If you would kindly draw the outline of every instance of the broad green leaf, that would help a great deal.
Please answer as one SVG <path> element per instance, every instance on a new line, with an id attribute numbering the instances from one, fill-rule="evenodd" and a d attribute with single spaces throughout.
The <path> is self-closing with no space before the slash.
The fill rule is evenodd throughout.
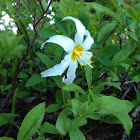
<path id="1" fill-rule="evenodd" d="M 45 80 L 44 79 L 44 78 L 41 77 L 41 75 L 33 75 L 27 82 L 25 86 L 26 87 L 30 87 L 35 85 Z"/>
<path id="2" fill-rule="evenodd" d="M 119 52 L 120 49 L 118 45 L 112 44 L 111 45 L 107 45 L 103 48 L 99 54 L 99 55 L 103 57 L 112 56 Z"/>
<path id="3" fill-rule="evenodd" d="M 86 117 L 94 120 L 100 120 L 101 118 L 99 115 L 92 113 L 88 114 L 87 113 Z"/>
<path id="4" fill-rule="evenodd" d="M 36 139 L 39 140 L 45 140 L 45 136 L 43 134 L 41 135 Z"/>
<path id="5" fill-rule="evenodd" d="M 7 90 L 9 90 L 12 86 L 10 83 L 9 85 L 6 85 L 5 89 L 4 87 L 4 91 Z"/>
<path id="6" fill-rule="evenodd" d="M 120 100 L 114 97 L 110 96 L 102 96 L 104 97 L 100 97 L 93 102 L 93 104 L 97 106 L 99 109 L 98 113 L 105 114 L 110 114 L 119 112 L 123 112 L 126 111 L 127 113 L 131 111 L 133 107 L 133 104 L 130 102 L 126 100 Z"/>
<path id="7" fill-rule="evenodd" d="M 65 129 L 65 124 L 68 114 L 67 109 L 66 109 L 62 111 L 59 115 L 56 122 L 56 127 L 59 132 L 63 135 L 67 135 L 65 134 L 67 133 Z"/>
<path id="8" fill-rule="evenodd" d="M 125 48 L 117 53 L 113 58 L 111 64 L 112 67 L 118 65 L 118 63 L 124 61 L 127 57 L 128 59 L 128 57 L 132 52 L 134 49 L 133 47 L 125 47 Z"/>
<path id="9" fill-rule="evenodd" d="M 82 132 L 78 129 L 71 129 L 69 133 L 70 139 L 71 140 L 85 140 L 85 138 Z"/>
<path id="10" fill-rule="evenodd" d="M 139 22 L 135 21 L 132 21 L 130 24 L 130 29 L 132 30 L 136 30 L 139 26 Z"/>
<path id="11" fill-rule="evenodd" d="M 46 112 L 49 113 L 55 112 L 59 110 L 61 106 L 58 104 L 52 104 L 50 105 L 46 108 Z"/>
<path id="12" fill-rule="evenodd" d="M 2 32 L 1 37 L 1 41 L 3 48 L 10 48 L 11 45 L 13 40 L 16 38 L 15 34 L 11 31 L 4 31 L 6 32 Z"/>
<path id="13" fill-rule="evenodd" d="M 124 110 L 124 111 L 118 113 L 114 113 L 115 116 L 120 120 L 124 127 L 127 134 L 128 135 L 129 135 L 131 128 L 132 130 L 133 125 L 132 121 L 130 117 L 127 112 L 127 111 Z"/>
<path id="14" fill-rule="evenodd" d="M 16 47 L 20 47 L 18 46 L 17 46 L 23 37 L 24 36 L 20 36 L 15 38 L 12 40 L 12 41 L 10 45 L 10 49 L 12 50 L 16 48 Z"/>
<path id="15" fill-rule="evenodd" d="M 120 120 L 116 117 L 114 116 L 109 116 L 107 117 L 103 119 L 102 118 L 102 122 L 105 122 L 109 124 L 121 124 Z"/>
<path id="16" fill-rule="evenodd" d="M 78 119 L 74 119 L 72 126 L 73 124 L 72 129 L 81 127 L 82 126 L 87 124 L 87 120 L 86 117 L 79 117 Z"/>
<path id="17" fill-rule="evenodd" d="M 95 91 L 106 85 L 109 85 L 114 87 L 120 90 L 121 90 L 120 86 L 118 84 L 111 82 L 105 82 L 101 83 L 97 86 L 92 89 L 93 92 L 97 92 Z"/>
<path id="18" fill-rule="evenodd" d="M 9 121 L 16 117 L 19 117 L 19 115 L 11 113 L 0 113 L 0 126 L 4 125 L 5 124 Z"/>
<path id="19" fill-rule="evenodd" d="M 129 6 L 130 7 L 127 7 L 126 11 L 128 16 L 136 20 L 138 20 L 138 17 L 136 12 L 133 8 Z"/>
<path id="20" fill-rule="evenodd" d="M 129 31 L 127 32 L 130 37 L 136 41 L 138 41 L 138 39 L 137 35 L 132 32 L 133 31 Z"/>
<path id="21" fill-rule="evenodd" d="M 46 122 L 41 126 L 40 131 L 43 132 L 54 134 L 61 134 L 59 132 L 54 125 L 53 125 L 48 122 Z"/>
<path id="22" fill-rule="evenodd" d="M 45 38 L 49 38 L 53 36 L 58 34 L 58 33 L 50 29 L 48 29 L 42 28 L 38 33 L 39 35 Z"/>
<path id="23" fill-rule="evenodd" d="M 112 23 L 108 23 L 104 25 L 101 29 L 98 34 L 98 42 L 103 39 L 104 39 L 106 34 L 112 30 L 114 29 L 117 24 L 116 22 L 110 22 Z"/>
<path id="24" fill-rule="evenodd" d="M 40 104 L 31 109 L 26 116 L 23 121 L 19 130 L 18 137 L 17 135 L 17 140 L 29 140 L 33 134 L 37 133 L 36 132 L 40 126 L 43 120 L 45 112 L 45 103 L 40 103 Z"/>
<path id="25" fill-rule="evenodd" d="M 26 73 L 20 72 L 18 76 L 18 78 L 27 78 L 28 76 Z"/>
<path id="26" fill-rule="evenodd" d="M 67 15 L 68 9 L 68 0 L 60 0 L 60 9 L 65 16 Z"/>
<path id="27" fill-rule="evenodd" d="M 69 91 L 74 91 L 84 95 L 86 95 L 86 93 L 80 86 L 73 84 L 69 84 L 71 85 L 65 85 L 63 88 L 64 90 Z"/>
<path id="28" fill-rule="evenodd" d="M 78 113 L 80 108 L 82 104 L 81 102 L 75 99 L 72 99 L 71 101 L 72 107 L 72 111 L 74 115 L 78 116 Z"/>
<path id="29" fill-rule="evenodd" d="M 87 65 L 85 67 L 85 74 L 88 86 L 88 89 L 91 89 L 92 79 L 92 68 Z"/>
<path id="30" fill-rule="evenodd" d="M 67 24 L 64 20 L 63 22 L 62 19 L 56 16 L 54 17 L 56 26 L 63 32 L 63 34 L 67 36 L 68 35 Z"/>
<path id="31" fill-rule="evenodd" d="M 118 20 L 117 15 L 111 10 L 106 7 L 101 5 L 98 3 L 93 2 L 91 3 L 86 3 L 89 5 L 93 8 L 99 11 L 114 17 L 114 18 Z"/>
<path id="32" fill-rule="evenodd" d="M 41 0 L 42 5 L 45 11 L 47 8 L 47 4 L 46 0 Z"/>
<path id="33" fill-rule="evenodd" d="M 0 140 L 15 140 L 13 138 L 7 137 L 0 137 Z"/>
<path id="34" fill-rule="evenodd" d="M 106 57 L 100 56 L 102 57 L 98 57 L 98 60 L 103 64 L 106 66 L 110 66 L 110 62 Z"/>
<path id="35" fill-rule="evenodd" d="M 137 67 L 135 71 L 134 69 L 128 76 L 128 78 L 132 78 L 138 75 L 140 75 L 140 67 Z"/>
<path id="36" fill-rule="evenodd" d="M 6 1 L 6 5 L 9 11 L 11 12 L 9 14 L 12 18 L 12 16 L 15 12 L 15 10 L 11 2 Z"/>
<path id="37" fill-rule="evenodd" d="M 74 121 L 69 119 L 71 118 L 67 118 L 65 122 L 65 124 L 64 129 L 68 132 L 69 131 L 72 124 L 72 121 Z"/>
<path id="38" fill-rule="evenodd" d="M 39 58 L 45 65 L 48 69 L 49 68 L 53 67 L 53 63 L 51 59 L 46 55 L 39 52 L 36 53 L 36 54 Z"/>
<path id="39" fill-rule="evenodd" d="M 20 91 L 22 92 L 18 92 L 16 96 L 19 98 L 23 98 L 28 96 L 30 93 L 29 91 Z"/>
<path id="40" fill-rule="evenodd" d="M 140 60 L 140 55 L 136 55 L 136 58 L 139 62 Z"/>
<path id="41" fill-rule="evenodd" d="M 62 103 L 62 95 L 61 91 L 57 91 L 55 94 L 55 100 L 57 104 L 61 105 Z"/>

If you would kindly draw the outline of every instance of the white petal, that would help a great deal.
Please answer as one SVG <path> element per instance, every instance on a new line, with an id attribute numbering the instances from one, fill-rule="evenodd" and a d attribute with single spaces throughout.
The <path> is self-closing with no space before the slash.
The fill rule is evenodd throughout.
<path id="1" fill-rule="evenodd" d="M 68 54 L 68 56 L 67 54 L 63 60 L 62 60 L 60 64 L 55 65 L 54 67 L 49 69 L 42 72 L 41 73 L 42 77 L 59 76 L 57 75 L 61 76 L 64 71 L 66 70 L 70 63 L 70 54 Z"/>
<path id="2" fill-rule="evenodd" d="M 89 61 L 93 55 L 92 52 L 89 52 L 89 51 L 82 51 L 82 55 L 81 55 L 81 58 L 79 58 L 79 61 L 83 63 L 83 65 L 87 65 L 87 63 L 86 62 L 88 62 L 89 64 L 92 63 Z M 90 53 L 90 55 L 85 53 Z M 85 59 L 83 60 L 83 59 Z M 84 61 L 84 60 L 86 60 Z M 85 61 L 87 61 L 85 62 Z"/>
<path id="3" fill-rule="evenodd" d="M 67 78 L 65 78 L 67 79 L 63 78 L 63 82 L 68 85 L 72 83 L 74 80 L 76 76 L 76 74 L 75 73 L 78 66 L 78 65 L 77 61 L 71 61 L 71 62 L 68 69 L 67 74 Z"/>
<path id="4" fill-rule="evenodd" d="M 88 30 L 86 30 L 86 34 L 85 35 L 87 36 L 85 40 L 82 45 L 83 48 L 84 46 L 84 50 L 88 50 L 92 47 L 91 46 L 94 42 L 94 41 L 90 34 Z"/>
<path id="5" fill-rule="evenodd" d="M 66 52 L 69 53 L 73 50 L 73 48 L 75 45 L 74 41 L 71 39 L 65 36 L 61 35 L 57 35 L 50 37 L 48 40 L 41 45 L 41 50 L 43 48 L 46 43 L 48 43 L 48 42 L 57 44 L 63 47 Z"/>
<path id="6" fill-rule="evenodd" d="M 78 44 L 82 44 L 84 36 L 86 32 L 86 28 L 85 27 L 82 23 L 81 21 L 76 18 L 69 16 L 67 17 L 65 17 L 62 21 L 67 19 L 72 20 L 74 21 L 76 26 L 77 32 L 75 35 L 75 40 L 76 46 Z"/>

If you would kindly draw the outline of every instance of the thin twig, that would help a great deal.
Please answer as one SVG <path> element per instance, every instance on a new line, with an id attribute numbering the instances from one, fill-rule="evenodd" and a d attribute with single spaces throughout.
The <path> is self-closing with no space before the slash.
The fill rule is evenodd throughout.
<path id="1" fill-rule="evenodd" d="M 40 18 L 36 23 L 35 26 L 37 26 L 37 25 L 44 17 L 44 15 L 48 10 L 52 2 L 52 0 L 51 0 L 47 8 L 43 13 Z"/>
<path id="2" fill-rule="evenodd" d="M 111 66 L 110 68 L 121 80 L 122 78 Z"/>

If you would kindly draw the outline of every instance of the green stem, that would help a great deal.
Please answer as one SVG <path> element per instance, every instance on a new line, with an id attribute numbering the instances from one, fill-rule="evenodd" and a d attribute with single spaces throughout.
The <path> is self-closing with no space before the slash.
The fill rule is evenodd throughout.
<path id="1" fill-rule="evenodd" d="M 64 106 L 64 109 L 66 109 L 66 106 L 64 93 L 62 80 L 62 79 L 61 75 L 60 77 L 61 89 L 63 102 Z"/>
<path id="2" fill-rule="evenodd" d="M 13 101 L 12 105 L 12 109 L 11 113 L 15 113 L 15 109 L 17 96 L 18 91 L 17 93 L 18 90 L 16 89 L 14 93 Z M 10 125 L 8 132 L 9 134 L 11 131 L 13 126 L 14 120 L 15 119 L 12 119 Z"/>

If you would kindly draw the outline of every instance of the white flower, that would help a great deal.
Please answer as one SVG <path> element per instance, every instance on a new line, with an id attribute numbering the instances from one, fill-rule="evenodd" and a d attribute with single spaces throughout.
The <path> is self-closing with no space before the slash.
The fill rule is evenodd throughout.
<path id="1" fill-rule="evenodd" d="M 68 53 L 61 62 L 61 63 L 56 65 L 52 68 L 49 69 L 42 72 L 41 73 L 42 77 L 59 76 L 57 75 L 61 76 L 66 69 L 68 68 L 67 74 L 67 78 L 63 77 L 63 82 L 68 85 L 69 84 L 71 84 L 74 80 L 76 76 L 75 73 L 78 66 L 78 61 L 80 64 L 82 68 L 83 65 L 87 65 L 88 64 L 91 68 L 93 67 L 89 64 L 93 62 L 90 60 L 93 55 L 92 56 L 92 52 L 87 51 L 91 48 L 91 46 L 94 42 L 94 41 L 89 32 L 81 22 L 81 21 L 73 17 L 69 16 L 67 17 L 66 17 L 61 21 L 68 19 L 68 20 L 72 20 L 75 22 L 77 31 L 75 35 L 75 37 L 74 41 L 71 39 L 65 36 L 61 35 L 57 35 L 50 37 L 47 41 L 42 44 L 41 49 L 43 48 L 46 43 L 54 43 L 59 45 Z M 86 38 L 84 41 L 84 36 L 86 36 Z"/>

